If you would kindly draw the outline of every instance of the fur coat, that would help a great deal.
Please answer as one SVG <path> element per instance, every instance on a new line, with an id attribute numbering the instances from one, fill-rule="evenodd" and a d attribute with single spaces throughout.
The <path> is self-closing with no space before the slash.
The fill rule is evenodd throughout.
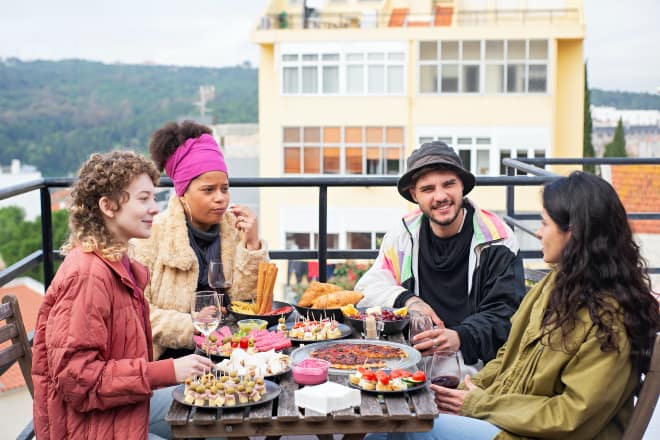
<path id="1" fill-rule="evenodd" d="M 133 257 L 147 266 L 151 273 L 151 280 L 144 292 L 151 308 L 150 314 L 153 336 L 154 358 L 159 358 L 166 348 L 193 348 L 193 327 L 190 315 L 192 296 L 197 289 L 199 268 L 197 259 L 189 241 L 184 210 L 178 198 L 175 194 L 169 201 L 168 209 L 155 218 L 150 239 L 131 240 Z M 245 243 L 245 234 L 235 228 L 236 217 L 228 210 L 224 215 L 220 224 L 221 242 L 221 255 L 223 263 L 233 269 L 233 285 L 229 292 L 231 300 L 250 300 L 255 296 L 259 261 L 268 261 L 268 252 L 264 241 L 259 250 L 247 250 Z"/>

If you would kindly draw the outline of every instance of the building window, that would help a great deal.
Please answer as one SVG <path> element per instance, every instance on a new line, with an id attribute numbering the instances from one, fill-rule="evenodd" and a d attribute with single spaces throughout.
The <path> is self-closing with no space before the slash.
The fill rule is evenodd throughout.
<path id="1" fill-rule="evenodd" d="M 419 41 L 419 94 L 480 93 L 497 94 L 502 93 L 546 93 L 548 85 L 548 61 L 549 57 L 548 40 L 486 40 L 482 41 Z"/>
<path id="2" fill-rule="evenodd" d="M 306 94 L 335 95 L 405 95 L 405 52 L 399 51 L 385 51 L 351 50 L 321 53 L 283 53 L 281 59 L 282 87 L 282 93 L 286 95 Z"/>
<path id="3" fill-rule="evenodd" d="M 284 174 L 342 174 L 365 175 L 399 175 L 403 167 L 404 141 L 403 127 L 360 126 L 356 127 L 284 127 L 282 133 Z"/>

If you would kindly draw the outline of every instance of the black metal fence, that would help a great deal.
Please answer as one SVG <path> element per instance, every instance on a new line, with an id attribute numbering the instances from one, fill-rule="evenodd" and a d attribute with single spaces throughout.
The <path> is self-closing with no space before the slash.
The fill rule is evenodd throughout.
<path id="1" fill-rule="evenodd" d="M 394 187 L 397 181 L 397 177 L 365 177 L 294 177 L 272 178 L 231 178 L 231 187 L 250 188 L 273 187 L 318 188 L 318 231 L 319 241 L 317 250 L 273 250 L 269 252 L 271 259 L 282 260 L 318 259 L 319 268 L 326 267 L 328 259 L 374 259 L 378 250 L 327 250 L 327 237 L 328 187 Z M 535 159 L 504 159 L 503 163 L 512 175 L 513 170 L 524 171 L 529 175 L 485 176 L 477 176 L 477 186 L 493 186 L 506 188 L 506 213 L 505 220 L 513 227 L 533 235 L 533 231 L 529 230 L 521 221 L 526 220 L 538 220 L 540 215 L 516 213 L 515 206 L 515 188 L 522 186 L 540 186 L 562 176 L 536 166 L 551 164 L 574 165 L 592 164 L 599 165 L 605 164 L 620 165 L 627 164 L 650 165 L 660 165 L 660 158 L 621 158 L 561 159 L 539 158 Z M 70 187 L 74 179 L 62 178 L 44 178 L 0 189 L 0 201 L 35 190 L 40 191 L 41 203 L 42 249 L 34 252 L 0 272 L 0 286 L 43 263 L 44 279 L 45 287 L 49 285 L 54 275 L 54 260 L 59 257 L 59 252 L 53 249 L 50 189 Z M 629 213 L 630 219 L 660 220 L 660 211 L 650 213 Z M 522 258 L 541 258 L 541 251 L 521 251 Z M 161 187 L 172 187 L 172 182 L 165 177 L 161 182 Z M 319 269 L 319 281 L 325 281 L 327 277 L 326 271 Z M 660 273 L 660 268 L 649 268 L 650 273 Z"/>

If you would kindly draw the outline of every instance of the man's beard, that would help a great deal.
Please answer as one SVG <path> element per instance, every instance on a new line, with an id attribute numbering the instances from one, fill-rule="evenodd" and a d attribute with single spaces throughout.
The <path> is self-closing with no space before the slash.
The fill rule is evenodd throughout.
<path id="1" fill-rule="evenodd" d="M 463 208 L 463 204 L 461 201 L 461 204 L 456 211 L 456 213 L 450 220 L 444 221 L 439 221 L 434 219 L 431 215 L 427 215 L 427 216 L 431 222 L 435 223 L 437 225 L 445 227 L 448 226 L 452 225 L 457 219 L 461 213 Z M 432 206 L 431 209 L 431 213 L 433 209 L 433 207 Z"/>

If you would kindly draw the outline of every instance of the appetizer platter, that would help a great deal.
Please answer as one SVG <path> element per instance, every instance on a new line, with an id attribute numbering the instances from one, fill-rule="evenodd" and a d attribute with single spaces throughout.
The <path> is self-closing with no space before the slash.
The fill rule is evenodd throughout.
<path id="1" fill-rule="evenodd" d="M 272 350 L 265 352 L 249 353 L 242 349 L 238 348 L 233 351 L 230 357 L 216 364 L 217 371 L 223 374 L 230 374 L 235 371 L 239 376 L 248 376 L 250 375 L 268 377 L 272 377 L 281 375 L 291 371 L 291 366 L 289 356 Z"/>
<path id="2" fill-rule="evenodd" d="M 207 340 L 202 336 L 195 336 L 194 338 L 197 349 L 201 352 L 217 357 L 230 357 L 233 351 L 238 348 L 252 354 L 272 350 L 281 350 L 291 346 L 291 342 L 284 332 L 253 329 L 246 333 L 241 331 L 233 332 L 227 326 L 223 326 L 218 331 L 214 331 Z"/>
<path id="3" fill-rule="evenodd" d="M 414 367 L 421 359 L 421 353 L 410 346 L 393 342 L 374 340 L 367 341 L 356 339 L 345 339 L 347 340 L 319 342 L 300 347 L 291 353 L 291 361 L 295 364 L 307 358 L 321 359 L 330 362 L 330 374 L 348 374 L 356 372 L 358 368 L 403 369 Z"/>
<path id="4" fill-rule="evenodd" d="M 328 318 L 318 321 L 305 319 L 291 323 L 281 322 L 276 326 L 270 327 L 269 330 L 274 331 L 279 331 L 284 332 L 291 341 L 296 342 L 311 342 L 340 339 L 348 337 L 352 334 L 352 329 L 348 326 Z"/>
<path id="5" fill-rule="evenodd" d="M 185 405 L 204 408 L 234 408 L 251 406 L 261 404 L 275 399 L 280 393 L 279 385 L 260 376 L 239 376 L 235 374 L 217 376 L 217 373 L 207 373 L 200 377 L 190 378 L 173 390 L 173 399 Z"/>
<path id="6" fill-rule="evenodd" d="M 399 369 L 388 369 L 372 370 L 361 367 L 359 367 L 356 372 L 349 375 L 349 386 L 367 392 L 371 392 L 381 394 L 395 394 L 415 391 L 424 388 L 428 382 L 425 373 L 419 370 L 414 373 L 407 370 Z"/>

